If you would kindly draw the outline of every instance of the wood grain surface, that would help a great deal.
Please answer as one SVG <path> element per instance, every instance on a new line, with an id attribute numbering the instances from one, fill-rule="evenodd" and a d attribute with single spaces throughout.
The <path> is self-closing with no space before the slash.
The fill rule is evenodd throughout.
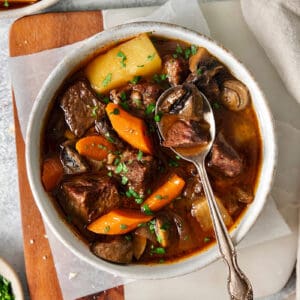
<path id="1" fill-rule="evenodd" d="M 29 291 L 31 300 L 58 300 L 62 299 L 62 295 L 56 273 L 50 248 L 45 232 L 43 221 L 34 201 L 27 178 L 25 160 L 25 146 L 21 131 L 14 99 L 13 96 L 17 155 L 22 224 L 23 230 L 25 265 Z M 79 41 L 103 30 L 102 14 L 99 12 L 82 12 L 52 13 L 30 16 L 19 19 L 11 26 L 9 42 L 10 56 L 17 56 L 35 53 L 43 50 L 55 48 Z M 104 292 L 82 298 L 82 300 L 87 300 L 91 299 L 100 300 L 120 300 L 124 299 L 124 292 L 122 286 Z"/>

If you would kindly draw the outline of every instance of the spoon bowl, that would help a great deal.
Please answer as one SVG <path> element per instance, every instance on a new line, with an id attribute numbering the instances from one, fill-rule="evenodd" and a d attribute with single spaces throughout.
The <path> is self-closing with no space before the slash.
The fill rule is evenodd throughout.
<path id="1" fill-rule="evenodd" d="M 162 111 L 166 111 L 166 107 L 170 108 L 176 104 L 175 96 L 172 99 L 172 95 L 177 95 L 181 88 L 192 92 L 192 96 L 188 94 L 188 100 L 184 101 L 184 93 L 177 98 L 179 103 L 180 109 L 178 113 L 180 119 L 180 111 L 186 111 L 184 105 L 190 105 L 189 101 L 193 103 L 197 109 L 190 113 L 191 117 L 204 121 L 209 124 L 209 134 L 208 141 L 199 147 L 195 146 L 179 147 L 170 147 L 176 155 L 178 155 L 183 159 L 193 163 L 198 171 L 203 187 L 204 192 L 207 200 L 210 213 L 216 238 L 219 248 L 220 254 L 228 266 L 229 272 L 227 282 L 228 292 L 231 299 L 242 300 L 253 299 L 253 292 L 251 284 L 248 279 L 238 266 L 236 250 L 224 222 L 214 195 L 205 167 L 205 159 L 212 147 L 215 137 L 215 121 L 212 108 L 206 96 L 200 92 L 196 86 L 192 84 L 183 84 L 185 85 L 173 87 L 165 91 L 159 98 L 156 105 L 155 113 L 158 114 Z M 165 140 L 165 133 L 160 120 L 157 124 L 162 139 Z M 195 100 L 189 100 L 192 98 L 197 101 L 202 101 L 201 106 L 194 102 Z M 185 114 L 184 119 L 187 119 Z"/>

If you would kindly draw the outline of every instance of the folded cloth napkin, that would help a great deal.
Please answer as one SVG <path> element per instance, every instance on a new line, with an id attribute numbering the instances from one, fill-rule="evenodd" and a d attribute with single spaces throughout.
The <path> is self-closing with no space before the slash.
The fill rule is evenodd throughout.
<path id="1" fill-rule="evenodd" d="M 241 0 L 241 6 L 244 17 L 250 28 L 265 51 L 270 60 L 277 70 L 278 73 L 289 91 L 300 104 L 300 86 L 299 82 L 300 76 L 300 0 Z"/>
<path id="2" fill-rule="evenodd" d="M 19 118 L 21 121 L 23 135 L 26 131 L 27 121 L 31 108 L 29 98 L 33 101 L 43 82 L 49 73 L 61 59 L 65 55 L 73 48 L 79 47 L 80 43 L 31 55 L 13 58 L 10 61 L 11 76 L 15 94 Z M 98 271 L 75 257 L 52 236 L 51 232 L 48 232 L 49 238 L 60 282 L 65 299 L 70 299 L 111 287 L 124 282 L 121 278 L 115 278 L 111 275 Z M 196 0 L 190 0 L 188 5 L 179 0 L 172 0 L 156 10 L 153 14 L 141 20 L 150 20 L 163 21 L 182 25 L 209 35 L 208 27 L 198 3 Z M 261 215 L 260 219 L 242 243 L 244 247 L 265 242 L 269 240 L 289 235 L 291 232 L 277 210 L 273 201 L 271 200 L 265 209 L 265 213 Z M 123 19 L 123 23 L 133 19 L 128 10 L 128 15 Z M 104 11 L 104 25 L 109 23 L 108 16 Z M 280 124 L 279 129 L 284 130 L 285 124 Z M 141 16 L 147 15 L 144 10 Z M 47 64 L 39 63 L 46 60 Z M 122 16 L 118 16 L 118 22 Z"/>

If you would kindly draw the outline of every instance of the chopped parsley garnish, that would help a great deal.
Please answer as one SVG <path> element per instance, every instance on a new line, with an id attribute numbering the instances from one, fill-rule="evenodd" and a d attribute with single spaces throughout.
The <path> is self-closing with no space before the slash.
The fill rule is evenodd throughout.
<path id="1" fill-rule="evenodd" d="M 141 207 L 143 212 L 147 215 L 153 215 L 153 213 L 147 204 L 143 204 L 145 205 L 141 205 L 143 206 Z"/>
<path id="2" fill-rule="evenodd" d="M 3 5 L 5 6 L 3 7 L 9 7 L 9 3 L 8 0 L 5 0 Z"/>
<path id="3" fill-rule="evenodd" d="M 137 227 L 145 227 L 146 225 L 146 223 L 139 223 Z"/>
<path id="4" fill-rule="evenodd" d="M 161 200 L 165 198 L 165 197 L 159 194 L 155 195 L 155 198 L 159 200 Z"/>
<path id="5" fill-rule="evenodd" d="M 103 103 L 104 102 L 106 104 L 110 103 L 109 102 L 109 98 L 110 97 L 106 96 L 101 99 Z"/>
<path id="6" fill-rule="evenodd" d="M 127 102 L 120 102 L 120 105 L 123 109 L 128 110 L 129 108 L 129 106 Z"/>
<path id="7" fill-rule="evenodd" d="M 143 198 L 135 191 L 131 188 L 130 188 L 126 191 L 126 195 L 128 198 L 132 197 L 134 198 L 136 203 L 139 204 L 141 204 L 143 202 Z"/>
<path id="8" fill-rule="evenodd" d="M 120 159 L 118 156 L 116 159 L 115 157 L 114 164 L 116 166 L 120 163 Z"/>
<path id="9" fill-rule="evenodd" d="M 178 155 L 177 155 L 174 157 L 178 160 L 180 160 L 180 156 Z"/>
<path id="10" fill-rule="evenodd" d="M 102 82 L 102 86 L 105 87 L 111 82 L 112 78 L 112 73 L 108 73 L 107 75 Z"/>
<path id="11" fill-rule="evenodd" d="M 203 72 L 201 68 L 200 67 L 197 71 L 197 75 L 202 75 Z"/>
<path id="12" fill-rule="evenodd" d="M 155 233 L 155 220 L 152 220 L 148 222 L 150 232 L 153 233 Z"/>
<path id="13" fill-rule="evenodd" d="M 160 122 L 162 115 L 161 111 L 160 113 L 159 111 L 158 114 L 157 113 L 154 117 L 155 122 Z"/>
<path id="14" fill-rule="evenodd" d="M 170 228 L 170 223 L 168 222 L 164 222 L 162 226 L 160 228 L 161 230 L 166 231 Z"/>
<path id="15" fill-rule="evenodd" d="M 168 75 L 166 74 L 154 74 L 153 76 L 153 80 L 157 83 L 161 83 L 161 82 L 166 80 L 168 77 Z"/>
<path id="16" fill-rule="evenodd" d="M 185 59 L 189 59 L 189 58 L 191 55 L 191 49 L 190 48 L 186 48 L 184 51 L 184 55 Z"/>
<path id="17" fill-rule="evenodd" d="M 98 106 L 97 105 L 93 107 L 92 108 L 91 116 L 96 118 L 97 116 Z"/>
<path id="18" fill-rule="evenodd" d="M 163 259 L 159 259 L 158 263 L 160 263 L 160 264 L 165 262 L 165 260 Z"/>
<path id="19" fill-rule="evenodd" d="M 142 103 L 141 99 L 137 99 L 135 98 L 131 100 L 136 104 L 137 108 L 139 108 L 142 104 Z"/>
<path id="20" fill-rule="evenodd" d="M 120 229 L 124 230 L 128 228 L 129 227 L 125 224 L 120 224 Z"/>
<path id="21" fill-rule="evenodd" d="M 135 77 L 131 80 L 129 81 L 133 84 L 136 84 L 140 81 L 142 77 L 140 76 L 133 76 Z"/>
<path id="22" fill-rule="evenodd" d="M 213 102 L 213 108 L 218 109 L 220 109 L 221 106 L 220 105 L 218 102 Z"/>
<path id="23" fill-rule="evenodd" d="M 147 60 L 150 61 L 152 61 L 154 59 L 155 55 L 155 53 L 152 54 L 147 56 Z"/>
<path id="24" fill-rule="evenodd" d="M 128 234 L 129 235 L 125 235 L 124 237 L 127 241 L 131 241 L 132 240 L 132 236 Z"/>
<path id="25" fill-rule="evenodd" d="M 13 294 L 11 285 L 10 281 L 9 281 L 2 276 L 0 274 L 0 299 L 7 300 L 14 300 L 15 298 Z"/>
<path id="26" fill-rule="evenodd" d="M 155 110 L 155 104 L 154 103 L 150 103 L 149 106 L 148 104 L 145 110 L 145 114 L 148 115 L 152 114 Z"/>
<path id="27" fill-rule="evenodd" d="M 126 176 L 122 176 L 121 181 L 122 184 L 125 185 L 128 183 L 128 178 Z"/>
<path id="28" fill-rule="evenodd" d="M 111 171 L 110 171 L 106 174 L 110 177 L 114 176 L 113 175 Z"/>
<path id="29" fill-rule="evenodd" d="M 102 150 L 107 150 L 107 147 L 105 145 L 99 144 L 98 143 L 97 147 Z"/>
<path id="30" fill-rule="evenodd" d="M 161 243 L 162 243 L 163 240 L 161 236 L 159 235 L 156 236 L 158 242 Z"/>
<path id="31" fill-rule="evenodd" d="M 120 51 L 116 54 L 118 55 L 116 56 L 121 58 L 121 62 L 120 62 L 122 67 L 124 68 L 126 67 L 126 63 L 125 62 L 127 59 L 126 55 L 121 51 Z"/>
<path id="32" fill-rule="evenodd" d="M 140 65 L 137 65 L 138 68 L 140 68 L 144 67 L 144 64 Z"/>
<path id="33" fill-rule="evenodd" d="M 148 196 L 150 193 L 151 195 L 151 191 L 152 192 L 150 188 L 148 188 L 147 191 Z"/>
<path id="34" fill-rule="evenodd" d="M 105 138 L 111 143 L 115 143 L 115 139 L 113 137 L 112 138 L 108 132 L 105 134 Z"/>
<path id="35" fill-rule="evenodd" d="M 191 54 L 194 55 L 197 53 L 198 47 L 195 45 L 191 45 L 190 49 L 191 47 Z"/>
<path id="36" fill-rule="evenodd" d="M 143 152 L 140 150 L 138 151 L 137 160 L 140 161 L 141 161 L 143 156 Z"/>
<path id="37" fill-rule="evenodd" d="M 110 231 L 110 227 L 108 224 L 106 227 L 105 225 L 104 232 L 107 233 Z"/>
<path id="38" fill-rule="evenodd" d="M 128 169 L 125 163 L 122 162 L 118 163 L 118 164 L 116 168 L 115 173 L 120 174 L 118 173 L 124 172 L 122 173 L 127 173 L 128 171 Z"/>
<path id="39" fill-rule="evenodd" d="M 185 241 L 189 239 L 189 235 L 187 235 L 182 239 Z"/>
<path id="40" fill-rule="evenodd" d="M 126 101 L 127 100 L 127 96 L 125 92 L 123 91 L 120 93 L 120 97 L 122 101 Z"/>
<path id="41" fill-rule="evenodd" d="M 168 165 L 171 167 L 178 167 L 179 165 L 179 163 L 177 161 L 173 160 L 169 160 Z"/>
<path id="42" fill-rule="evenodd" d="M 118 108 L 114 108 L 114 110 L 109 114 L 112 114 L 116 115 L 120 114 L 120 112 Z"/>
<path id="43" fill-rule="evenodd" d="M 207 243 L 210 242 L 211 238 L 210 240 L 210 237 L 205 237 L 203 241 L 205 242 L 203 243 Z"/>
<path id="44" fill-rule="evenodd" d="M 152 248 L 151 251 L 152 253 L 159 254 L 165 254 L 166 253 L 165 249 L 161 247 L 156 247 L 158 248 Z"/>
<path id="45" fill-rule="evenodd" d="M 183 52 L 183 51 L 182 47 L 178 44 L 177 43 L 176 49 L 177 50 L 175 50 L 177 54 L 182 54 Z"/>

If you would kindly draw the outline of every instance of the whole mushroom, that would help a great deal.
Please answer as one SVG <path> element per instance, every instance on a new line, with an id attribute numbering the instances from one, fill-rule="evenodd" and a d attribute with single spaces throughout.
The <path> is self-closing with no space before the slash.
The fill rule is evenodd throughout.
<path id="1" fill-rule="evenodd" d="M 247 87 L 241 82 L 237 80 L 226 80 L 223 84 L 222 88 L 223 87 L 220 99 L 223 105 L 230 110 L 235 111 L 240 111 L 246 108 L 246 107 L 250 101 L 250 95 Z"/>

